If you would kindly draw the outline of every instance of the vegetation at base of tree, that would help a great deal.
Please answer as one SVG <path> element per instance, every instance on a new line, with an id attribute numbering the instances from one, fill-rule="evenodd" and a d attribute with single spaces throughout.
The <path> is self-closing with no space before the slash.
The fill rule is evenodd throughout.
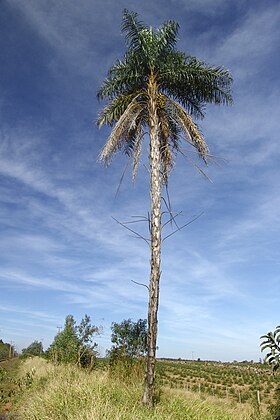
<path id="1" fill-rule="evenodd" d="M 92 324 L 89 316 L 86 314 L 78 326 L 72 315 L 68 315 L 65 320 L 65 324 L 63 330 L 56 335 L 53 342 L 46 352 L 46 356 L 54 362 L 57 363 L 71 363 L 76 364 L 80 367 L 93 367 L 97 353 L 97 344 L 93 341 L 95 336 L 100 333 L 100 328 Z"/>
<path id="2" fill-rule="evenodd" d="M 121 323 L 113 322 L 111 326 L 111 332 L 112 330 L 111 339 L 112 345 L 111 349 L 107 351 L 107 358 L 109 358 L 109 372 L 111 377 L 116 377 L 127 383 L 131 383 L 134 377 L 137 376 L 142 383 L 144 379 L 145 367 L 145 358 L 147 351 L 147 320 L 139 319 L 136 323 L 130 319 L 121 321 Z"/>
<path id="3" fill-rule="evenodd" d="M 280 385 L 278 385 L 278 387 L 275 393 L 273 402 L 272 403 L 269 408 L 269 410 L 272 416 L 273 420 L 279 420 L 280 418 Z"/>
<path id="4" fill-rule="evenodd" d="M 188 143 L 206 163 L 209 159 L 208 147 L 192 117 L 204 117 L 204 108 L 207 103 L 218 104 L 228 104 L 232 103 L 231 90 L 232 77 L 228 71 L 220 67 L 212 67 L 176 49 L 179 26 L 175 21 L 168 21 L 156 30 L 140 21 L 137 14 L 125 10 L 123 16 L 122 31 L 126 36 L 127 50 L 123 58 L 111 67 L 98 93 L 98 98 L 107 100 L 107 106 L 99 113 L 98 124 L 100 128 L 104 123 L 112 127 L 111 133 L 99 156 L 100 160 L 108 165 L 119 150 L 123 150 L 133 162 L 133 177 L 135 179 L 145 132 L 149 132 L 149 159 L 151 208 L 149 222 L 150 239 L 145 241 L 151 246 L 148 318 L 148 347 L 143 399 L 144 404 L 152 406 L 155 393 L 155 369 L 157 341 L 157 317 L 159 301 L 159 286 L 161 273 L 162 215 L 161 203 L 162 199 L 162 186 L 167 185 L 169 175 L 174 166 L 176 155 L 183 152 L 181 146 L 182 138 Z M 170 221 L 174 220 L 174 215 L 170 212 Z"/>
<path id="5" fill-rule="evenodd" d="M 280 385 L 278 385 L 278 387 L 276 391 L 275 398 L 275 402 L 271 407 L 271 413 L 275 419 L 279 420 L 280 418 Z"/>
<path id="6" fill-rule="evenodd" d="M 274 332 L 269 332 L 265 335 L 261 336 L 260 338 L 265 340 L 260 344 L 261 350 L 262 351 L 269 349 L 270 351 L 265 357 L 264 361 L 268 363 L 273 367 L 273 369 L 274 373 L 280 366 L 280 326 L 277 326 Z"/>
<path id="7" fill-rule="evenodd" d="M 43 346 L 42 342 L 36 341 L 32 342 L 27 348 L 23 348 L 21 353 L 21 357 L 25 358 L 26 357 L 40 356 L 43 355 Z"/>

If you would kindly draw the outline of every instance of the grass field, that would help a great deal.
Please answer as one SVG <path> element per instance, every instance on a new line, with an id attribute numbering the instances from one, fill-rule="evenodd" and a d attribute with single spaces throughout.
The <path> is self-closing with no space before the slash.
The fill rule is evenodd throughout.
<path id="1" fill-rule="evenodd" d="M 139 370 L 132 370 L 127 378 L 118 374 L 112 376 L 107 368 L 100 369 L 90 372 L 79 369 L 74 366 L 55 366 L 43 359 L 28 359 L 21 363 L 17 378 L 17 382 L 20 389 L 20 395 L 12 411 L 22 420 L 94 420 L 113 419 L 128 420 L 164 419 L 225 420 L 241 420 L 271 419 L 267 413 L 265 406 L 258 409 L 255 404 L 246 403 L 240 404 L 234 401 L 192 392 L 182 389 L 171 388 L 166 384 L 160 387 L 158 398 L 155 408 L 151 410 L 141 405 L 142 385 L 143 377 L 139 378 Z M 159 370 L 167 366 L 174 367 L 167 362 L 159 362 Z"/>

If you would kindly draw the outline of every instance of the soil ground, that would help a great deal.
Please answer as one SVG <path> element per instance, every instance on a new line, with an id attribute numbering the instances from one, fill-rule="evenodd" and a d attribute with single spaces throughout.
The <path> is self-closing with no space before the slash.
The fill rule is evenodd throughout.
<path id="1" fill-rule="evenodd" d="M 17 391 L 18 391 L 18 387 L 16 383 L 16 379 L 18 371 L 19 364 L 20 362 L 18 358 L 14 358 L 9 360 L 0 362 L 0 420 L 8 419 L 8 414 L 11 410 L 13 406 Z"/>

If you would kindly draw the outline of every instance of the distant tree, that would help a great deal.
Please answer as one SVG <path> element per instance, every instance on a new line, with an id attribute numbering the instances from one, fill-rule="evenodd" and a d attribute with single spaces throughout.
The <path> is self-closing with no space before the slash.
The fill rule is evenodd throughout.
<path id="1" fill-rule="evenodd" d="M 277 326 L 274 332 L 268 332 L 267 334 L 260 337 L 260 338 L 265 340 L 260 345 L 262 352 L 266 349 L 270 349 L 270 352 L 265 356 L 264 361 L 264 362 L 268 362 L 269 364 L 273 366 L 273 371 L 276 371 L 280 366 L 280 326 Z"/>
<path id="2" fill-rule="evenodd" d="M 113 358 L 124 357 L 144 357 L 147 353 L 147 320 L 140 319 L 136 322 L 133 322 L 130 318 L 119 323 L 113 322 L 111 328 L 112 332 L 111 339 L 113 345 L 111 349 L 108 353 L 109 356 Z"/>
<path id="3" fill-rule="evenodd" d="M 96 326 L 91 324 L 91 318 L 86 314 L 77 328 L 77 335 L 79 340 L 78 357 L 78 366 L 89 366 L 93 361 L 97 353 L 97 343 L 93 342 L 93 336 L 100 334 L 100 328 Z"/>
<path id="4" fill-rule="evenodd" d="M 21 356 L 24 357 L 28 357 L 39 356 L 43 354 L 43 347 L 42 342 L 37 341 L 33 341 L 27 348 L 22 349 Z"/>
<path id="5" fill-rule="evenodd" d="M 48 349 L 47 354 L 53 361 L 60 363 L 75 363 L 81 367 L 92 366 L 97 353 L 97 344 L 93 340 L 94 336 L 99 333 L 99 328 L 91 324 L 91 320 L 89 316 L 85 315 L 80 324 L 76 325 L 73 315 L 68 315 L 65 320 L 65 325 L 63 330 L 56 335 L 53 342 Z"/>
<path id="6" fill-rule="evenodd" d="M 53 360 L 56 362 L 71 362 L 75 363 L 77 359 L 78 350 L 79 346 L 79 341 L 76 332 L 76 324 L 73 315 L 68 315 L 65 320 L 64 329 L 55 336 L 53 343 L 49 346 L 48 352 Z"/>
<path id="7" fill-rule="evenodd" d="M 4 360 L 9 358 L 10 354 L 10 344 L 6 343 L 1 340 L 0 341 L 0 360 Z"/>

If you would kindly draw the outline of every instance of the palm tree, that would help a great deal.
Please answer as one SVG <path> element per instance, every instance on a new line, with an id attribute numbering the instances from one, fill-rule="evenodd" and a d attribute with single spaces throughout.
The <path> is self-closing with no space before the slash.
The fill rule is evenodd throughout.
<path id="1" fill-rule="evenodd" d="M 182 139 L 184 139 L 195 149 L 206 164 L 209 156 L 207 144 L 192 117 L 203 117 L 205 103 L 226 104 L 231 103 L 231 76 L 229 72 L 220 67 L 211 67 L 195 58 L 177 50 L 176 45 L 179 26 L 175 21 L 168 21 L 156 30 L 148 27 L 139 20 L 137 14 L 124 9 L 122 27 L 122 32 L 126 34 L 127 50 L 122 60 L 117 61 L 110 69 L 97 95 L 99 99 L 108 99 L 108 104 L 100 113 L 97 122 L 100 128 L 104 123 L 112 126 L 112 131 L 98 158 L 107 165 L 120 149 L 133 158 L 133 179 L 135 178 L 145 128 L 149 133 L 150 195 L 151 206 L 150 241 L 151 256 L 148 319 L 148 348 L 143 403 L 152 407 L 154 398 L 155 388 L 154 384 L 157 331 L 157 314 L 158 310 L 161 254 L 161 216 L 161 193 L 162 185 L 166 184 Z"/>

